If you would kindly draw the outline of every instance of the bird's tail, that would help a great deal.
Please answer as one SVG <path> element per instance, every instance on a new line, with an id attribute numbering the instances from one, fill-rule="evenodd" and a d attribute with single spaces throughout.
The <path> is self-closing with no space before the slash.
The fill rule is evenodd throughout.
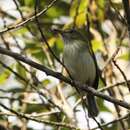
<path id="1" fill-rule="evenodd" d="M 93 95 L 89 94 L 87 94 L 87 98 L 88 108 L 88 116 L 91 117 L 96 117 L 98 115 L 99 111 L 96 103 L 95 98 Z"/>

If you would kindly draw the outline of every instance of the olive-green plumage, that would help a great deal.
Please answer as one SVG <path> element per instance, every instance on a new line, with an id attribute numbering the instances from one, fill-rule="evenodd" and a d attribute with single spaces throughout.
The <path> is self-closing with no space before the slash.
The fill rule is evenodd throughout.
<path id="1" fill-rule="evenodd" d="M 80 33 L 75 30 L 70 30 L 72 31 L 60 32 L 62 36 L 64 43 L 64 49 L 63 58 L 64 64 L 72 77 L 74 79 L 80 82 L 81 83 L 89 85 L 95 88 L 96 89 L 98 84 L 98 80 L 97 67 L 96 69 L 97 65 L 96 62 L 91 52 L 88 42 Z M 95 100 L 94 96 L 90 94 L 87 94 L 88 111 L 89 117 L 94 117 L 98 115 L 98 109 Z M 84 92 L 83 95 L 85 95 Z"/>

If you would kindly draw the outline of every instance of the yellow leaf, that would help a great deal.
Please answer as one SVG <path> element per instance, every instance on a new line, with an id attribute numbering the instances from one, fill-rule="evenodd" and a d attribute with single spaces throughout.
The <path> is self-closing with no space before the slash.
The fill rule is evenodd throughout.
<path id="1" fill-rule="evenodd" d="M 56 38 L 54 37 L 52 37 L 47 40 L 47 41 L 50 47 L 52 47 L 54 44 L 56 40 Z"/>
<path id="2" fill-rule="evenodd" d="M 86 12 L 83 12 L 79 14 L 76 18 L 76 23 L 77 27 L 80 27 L 84 25 L 86 21 Z"/>
<path id="3" fill-rule="evenodd" d="M 93 40 L 92 41 L 92 45 L 94 53 L 95 52 L 99 50 L 104 52 L 105 51 L 104 48 L 102 41 L 95 39 Z"/>

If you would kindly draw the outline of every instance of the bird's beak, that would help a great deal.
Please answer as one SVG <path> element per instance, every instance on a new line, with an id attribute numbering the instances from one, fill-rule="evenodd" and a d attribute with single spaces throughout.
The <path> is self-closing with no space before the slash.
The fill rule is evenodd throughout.
<path id="1" fill-rule="evenodd" d="M 55 33 L 59 33 L 59 34 L 63 35 L 64 31 L 63 31 L 59 29 L 53 29 L 52 31 Z"/>

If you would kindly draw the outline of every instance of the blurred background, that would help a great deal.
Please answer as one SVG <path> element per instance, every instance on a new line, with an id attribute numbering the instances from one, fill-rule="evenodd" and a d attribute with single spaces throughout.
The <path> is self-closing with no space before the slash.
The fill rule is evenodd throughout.
<path id="1" fill-rule="evenodd" d="M 97 59 L 98 65 L 101 71 L 102 78 L 99 83 L 98 91 L 103 93 L 116 99 L 122 100 L 128 103 L 130 103 L 130 59 L 130 49 L 128 28 L 129 27 L 126 15 L 124 11 L 125 6 L 122 0 L 40 0 L 0 0 L 0 46 L 5 48 L 13 52 L 16 52 L 27 57 L 36 62 L 41 64 L 54 71 L 59 72 L 66 76 L 63 66 L 59 63 L 57 59 L 62 61 L 63 45 L 61 37 L 51 30 L 55 28 L 60 29 L 66 29 L 75 28 L 84 33 L 85 37 L 89 37 L 91 40 L 91 44 L 94 52 Z M 5 105 L 8 109 L 5 108 L 0 105 L 0 130 L 6 129 L 9 130 L 61 130 L 80 129 L 85 130 L 89 129 L 92 130 L 96 129 L 111 130 L 125 130 L 130 129 L 130 121 L 128 109 L 124 108 L 100 98 L 96 98 L 100 112 L 96 119 L 99 123 L 87 116 L 87 109 L 83 109 L 80 97 L 76 91 L 69 85 L 30 66 L 24 63 L 4 55 L 0 54 L 0 104 Z M 88 22 L 89 20 L 89 29 L 91 34 L 87 36 Z M 21 113 L 29 118 L 22 118 Z M 37 12 L 37 19 L 34 17 Z M 37 119 L 34 121 L 30 118 Z M 16 113 L 10 110 L 14 110 Z"/>

